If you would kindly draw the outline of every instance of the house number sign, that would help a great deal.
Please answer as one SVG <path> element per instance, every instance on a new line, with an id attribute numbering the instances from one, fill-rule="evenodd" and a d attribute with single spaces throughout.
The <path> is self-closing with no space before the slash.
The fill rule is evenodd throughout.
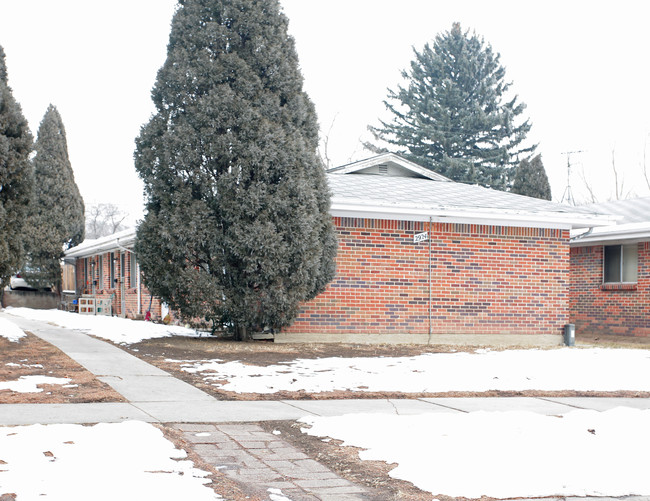
<path id="1" fill-rule="evenodd" d="M 414 242 L 417 243 L 422 242 L 428 240 L 428 232 L 422 232 L 424 233 L 419 233 L 414 235 Z"/>

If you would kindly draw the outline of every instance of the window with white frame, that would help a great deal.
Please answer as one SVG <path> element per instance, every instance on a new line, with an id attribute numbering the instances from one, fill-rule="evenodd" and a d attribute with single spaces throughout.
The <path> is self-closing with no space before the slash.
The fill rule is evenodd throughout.
<path id="1" fill-rule="evenodd" d="M 603 283 L 636 283 L 638 275 L 638 244 L 631 244 L 629 245 L 614 245 L 604 246 L 604 256 Z"/>

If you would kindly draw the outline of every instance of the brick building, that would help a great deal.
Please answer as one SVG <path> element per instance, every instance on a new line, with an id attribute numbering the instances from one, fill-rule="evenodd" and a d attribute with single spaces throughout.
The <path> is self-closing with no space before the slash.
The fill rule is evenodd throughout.
<path id="1" fill-rule="evenodd" d="M 292 340 L 316 341 L 327 337 L 332 340 L 347 341 L 542 345 L 562 343 L 562 328 L 569 322 L 569 233 L 571 229 L 601 225 L 610 220 L 593 210 L 567 206 L 451 181 L 392 154 L 383 155 L 330 170 L 328 180 L 333 193 L 331 210 L 338 233 L 337 275 L 324 293 L 305 305 L 293 325 L 275 336 L 277 341 Z"/>
<path id="2" fill-rule="evenodd" d="M 274 335 L 276 341 L 320 341 L 503 344 L 561 344 L 563 326 L 569 322 L 569 230 L 607 224 L 611 220 L 591 210 L 565 206 L 452 181 L 393 154 L 388 153 L 330 170 L 327 177 L 332 193 L 331 212 L 339 238 L 336 276 L 321 295 L 305 304 L 293 325 Z M 85 243 L 67 252 L 67 257 L 77 259 L 77 285 L 86 291 L 99 290 L 112 295 L 115 313 L 141 314 L 150 297 L 134 276 L 138 267 L 130 250 L 135 236 L 133 230 L 93 248 Z M 115 271 L 110 271 L 106 263 L 114 263 Z M 100 255 L 103 276 L 98 275 Z"/>
<path id="3" fill-rule="evenodd" d="M 590 210 L 610 213 L 618 217 L 618 224 L 572 233 L 571 251 L 570 319 L 576 326 L 576 333 L 593 335 L 650 336 L 650 197 L 590 205 Z"/>
<path id="4" fill-rule="evenodd" d="M 166 309 L 157 298 L 152 296 L 148 290 L 141 282 L 137 259 L 133 251 L 135 240 L 135 230 L 131 229 L 94 240 L 88 240 L 65 252 L 65 263 L 74 265 L 76 290 L 78 296 L 87 295 L 109 300 L 111 307 L 110 314 L 131 318 L 143 318 L 149 310 L 154 319 L 161 319 L 166 315 Z"/>

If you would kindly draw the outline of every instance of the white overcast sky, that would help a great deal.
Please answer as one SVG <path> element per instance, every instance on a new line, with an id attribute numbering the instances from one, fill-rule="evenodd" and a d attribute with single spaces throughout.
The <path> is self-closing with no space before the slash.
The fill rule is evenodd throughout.
<path id="1" fill-rule="evenodd" d="M 328 155 L 335 166 L 372 155 L 360 145 L 360 139 L 370 139 L 365 129 L 386 113 L 383 104 L 388 88 L 395 88 L 413 57 L 412 47 L 420 49 L 439 32 L 449 30 L 455 21 L 483 36 L 501 56 L 502 63 L 534 126 L 528 138 L 537 143 L 552 185 L 554 199 L 561 200 L 566 184 L 567 151 L 585 151 L 571 156 L 573 171 L 571 183 L 576 199 L 587 199 L 581 172 L 587 177 L 602 202 L 613 196 L 612 150 L 627 190 L 641 197 L 650 195 L 642 175 L 643 151 L 647 142 L 649 171 L 650 167 L 650 1 L 565 1 L 527 2 L 518 1 L 352 0 L 281 0 L 296 42 L 307 92 L 315 103 L 323 134 L 329 137 Z M 78 184 L 86 203 L 116 202 L 136 218 L 141 217 L 142 187 L 133 166 L 134 139 L 154 109 L 149 95 L 158 69 L 164 61 L 175 0 L 114 0 L 107 2 L 80 0 L 0 0 L 0 43 L 6 51 L 10 85 L 35 134 L 49 102 L 58 107 L 66 127 L 70 157 Z"/>

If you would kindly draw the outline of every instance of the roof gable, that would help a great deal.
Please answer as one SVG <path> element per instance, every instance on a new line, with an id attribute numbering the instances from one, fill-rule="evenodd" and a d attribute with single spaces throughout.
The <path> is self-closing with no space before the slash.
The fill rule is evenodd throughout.
<path id="1" fill-rule="evenodd" d="M 342 166 L 329 169 L 327 173 L 334 174 L 351 174 L 380 175 L 396 177 L 417 178 L 448 182 L 453 182 L 448 178 L 405 159 L 398 155 L 393 153 L 384 153 L 373 157 L 358 161 Z"/>

